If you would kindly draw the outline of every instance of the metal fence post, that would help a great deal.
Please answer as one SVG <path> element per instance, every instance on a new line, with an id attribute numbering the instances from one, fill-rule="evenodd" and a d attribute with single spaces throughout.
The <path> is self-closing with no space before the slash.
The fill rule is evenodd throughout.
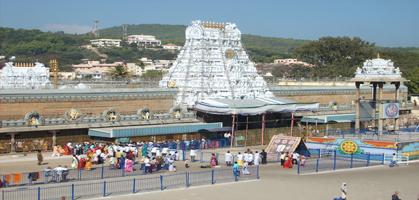
<path id="1" fill-rule="evenodd" d="M 382 159 L 382 163 L 384 166 L 385 160 L 385 153 L 383 153 Z"/>
<path id="2" fill-rule="evenodd" d="M 212 169 L 212 184 L 214 184 L 214 169 Z"/>
<path id="3" fill-rule="evenodd" d="M 219 153 L 216 153 L 216 159 L 219 160 Z"/>
<path id="4" fill-rule="evenodd" d="M 103 193 L 103 197 L 106 197 L 106 181 L 104 181 Z"/>
<path id="5" fill-rule="evenodd" d="M 74 195 L 75 197 L 74 192 L 75 194 L 75 188 L 73 183 L 72 186 L 72 200 L 74 200 Z"/>
<path id="6" fill-rule="evenodd" d="M 38 187 L 38 200 L 41 200 L 41 196 L 40 193 L 41 193 L 41 189 L 42 188 Z"/>
<path id="7" fill-rule="evenodd" d="M 319 163 L 319 159 L 317 159 L 316 170 L 317 173 L 318 171 Z"/>
<path id="8" fill-rule="evenodd" d="M 161 189 L 161 190 L 165 189 L 163 187 L 163 177 L 164 176 L 160 175 Z"/>
<path id="9" fill-rule="evenodd" d="M 334 170 L 336 170 L 336 151 L 334 151 Z"/>
<path id="10" fill-rule="evenodd" d="M 367 165 L 365 166 L 369 166 L 370 160 L 370 154 L 368 154 L 367 157 Z"/>
<path id="11" fill-rule="evenodd" d="M 277 162 L 280 162 L 280 153 L 277 153 Z"/>
<path id="12" fill-rule="evenodd" d="M 189 187 L 189 172 L 186 172 L 186 187 Z"/>
<path id="13" fill-rule="evenodd" d="M 102 166 L 101 179 L 105 178 L 104 177 L 104 167 Z"/>
<path id="14" fill-rule="evenodd" d="M 185 150 L 182 151 L 183 161 L 185 161 L 185 157 L 186 159 L 185 154 Z"/>
<path id="15" fill-rule="evenodd" d="M 79 169 L 78 172 L 78 180 L 81 181 L 81 172 L 82 174 L 81 170 L 83 169 Z"/>
<path id="16" fill-rule="evenodd" d="M 203 152 L 201 152 L 200 161 L 200 163 L 203 163 Z"/>
<path id="17" fill-rule="evenodd" d="M 135 182 L 135 178 L 133 178 L 133 193 L 135 193 L 135 189 L 136 187 Z"/>
<path id="18" fill-rule="evenodd" d="M 350 168 L 353 168 L 353 153 L 351 153 L 351 164 Z"/>
<path id="19" fill-rule="evenodd" d="M 300 161 L 298 161 L 297 164 L 298 164 L 297 169 L 297 174 L 300 174 Z M 258 165 L 258 167 L 259 167 L 259 166 Z"/>
<path id="20" fill-rule="evenodd" d="M 125 175 L 125 168 L 121 168 L 122 172 L 122 177 L 126 176 Z"/>
<path id="21" fill-rule="evenodd" d="M 257 165 L 257 179 L 261 178 L 259 176 L 259 165 Z"/>
<path id="22" fill-rule="evenodd" d="M 4 190 L 2 190 L 2 200 L 4 200 Z"/>

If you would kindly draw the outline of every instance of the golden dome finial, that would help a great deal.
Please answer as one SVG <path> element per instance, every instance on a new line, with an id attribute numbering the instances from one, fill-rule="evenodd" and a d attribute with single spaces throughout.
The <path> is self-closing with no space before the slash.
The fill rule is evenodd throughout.
<path id="1" fill-rule="evenodd" d="M 204 28 L 205 26 L 205 22 L 203 20 L 202 25 Z"/>
<path id="2" fill-rule="evenodd" d="M 208 28 L 209 25 L 208 22 L 207 20 L 205 27 Z"/>
<path id="3" fill-rule="evenodd" d="M 378 60 L 380 58 L 380 54 L 378 52 L 377 56 Z"/>
<path id="4" fill-rule="evenodd" d="M 214 27 L 219 28 L 219 23 L 216 23 L 216 26 Z"/>

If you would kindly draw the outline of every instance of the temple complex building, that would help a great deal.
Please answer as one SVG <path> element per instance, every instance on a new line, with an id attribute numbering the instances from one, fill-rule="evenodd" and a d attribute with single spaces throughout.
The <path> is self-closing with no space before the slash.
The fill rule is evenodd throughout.
<path id="1" fill-rule="evenodd" d="M 258 75 L 257 71 L 246 52 L 241 42 L 241 33 L 234 23 L 221 24 L 223 23 L 203 22 L 197 20 L 191 22 L 191 26 L 186 29 L 186 41 L 177 58 L 167 75 L 159 82 L 159 87 L 168 88 L 179 87 L 179 92 L 176 103 L 187 105 L 190 109 L 194 106 L 196 101 L 215 99 L 243 99 L 266 98 L 273 97 L 266 83 L 262 77 Z"/>
<path id="2" fill-rule="evenodd" d="M 43 63 L 35 62 L 37 63 L 18 63 L 8 62 L 2 71 L 1 85 L 1 89 L 41 89 L 50 87 L 51 85 L 49 78 L 49 69 L 45 67 Z"/>

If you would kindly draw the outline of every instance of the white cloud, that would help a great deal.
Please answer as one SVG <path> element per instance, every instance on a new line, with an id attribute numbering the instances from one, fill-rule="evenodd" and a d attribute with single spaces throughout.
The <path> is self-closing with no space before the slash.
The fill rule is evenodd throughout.
<path id="1" fill-rule="evenodd" d="M 70 24 L 66 25 L 62 24 L 47 24 L 40 28 L 40 30 L 45 31 L 57 32 L 58 31 L 64 31 L 65 33 L 72 34 L 76 33 L 81 34 L 89 32 L 93 31 L 92 30 L 92 26 L 88 26 L 75 24 Z"/>

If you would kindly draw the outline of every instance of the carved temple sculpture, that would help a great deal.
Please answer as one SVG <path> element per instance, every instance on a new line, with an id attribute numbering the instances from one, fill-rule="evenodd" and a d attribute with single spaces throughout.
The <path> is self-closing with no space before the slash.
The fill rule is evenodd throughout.
<path id="1" fill-rule="evenodd" d="M 50 87 L 52 86 L 48 77 L 48 73 L 43 63 L 36 62 L 34 67 L 33 63 L 17 63 L 13 66 L 13 62 L 8 62 L 4 68 L 2 72 L 1 87 L 3 89 L 40 89 Z"/>
<path id="2" fill-rule="evenodd" d="M 182 104 L 192 108 L 195 104 L 195 101 L 214 99 L 247 99 L 273 97 L 273 95 L 268 88 L 266 83 L 263 78 L 258 75 L 257 71 L 242 45 L 241 40 L 241 33 L 234 23 L 214 23 L 203 22 L 197 20 L 191 22 L 191 26 L 186 29 L 186 41 L 175 62 L 168 72 L 167 76 L 160 81 L 159 87 L 172 87 L 176 86 L 180 89 L 177 98 L 177 104 Z"/>

